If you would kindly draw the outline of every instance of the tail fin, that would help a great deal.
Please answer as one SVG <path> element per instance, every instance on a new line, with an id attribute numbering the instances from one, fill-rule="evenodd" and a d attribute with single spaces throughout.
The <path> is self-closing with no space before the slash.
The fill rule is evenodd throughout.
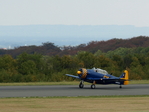
<path id="1" fill-rule="evenodd" d="M 124 85 L 128 85 L 129 83 L 129 75 L 128 70 L 124 70 L 124 73 L 119 77 L 124 80 Z"/>

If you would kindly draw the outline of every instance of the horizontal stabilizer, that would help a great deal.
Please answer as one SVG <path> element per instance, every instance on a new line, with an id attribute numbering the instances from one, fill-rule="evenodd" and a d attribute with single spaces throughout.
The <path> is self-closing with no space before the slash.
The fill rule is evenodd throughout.
<path id="1" fill-rule="evenodd" d="M 64 74 L 71 77 L 81 79 L 77 76 L 68 74 Z"/>

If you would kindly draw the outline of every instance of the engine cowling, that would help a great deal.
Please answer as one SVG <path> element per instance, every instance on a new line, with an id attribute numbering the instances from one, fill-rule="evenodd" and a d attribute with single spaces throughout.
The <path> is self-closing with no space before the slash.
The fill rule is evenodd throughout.
<path id="1" fill-rule="evenodd" d="M 78 76 L 83 79 L 86 78 L 87 74 L 87 70 L 88 69 L 82 68 L 81 69 L 77 71 Z"/>

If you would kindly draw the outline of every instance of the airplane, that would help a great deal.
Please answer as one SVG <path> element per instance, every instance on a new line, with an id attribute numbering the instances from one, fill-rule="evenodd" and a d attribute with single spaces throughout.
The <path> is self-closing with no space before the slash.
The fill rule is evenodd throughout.
<path id="1" fill-rule="evenodd" d="M 128 70 L 124 70 L 124 71 L 120 77 L 113 76 L 112 74 L 107 74 L 109 73 L 105 70 L 98 68 L 88 69 L 84 68 L 80 68 L 77 72 L 78 76 L 68 74 L 64 74 L 71 77 L 76 78 L 81 80 L 79 86 L 79 88 L 83 88 L 84 86 L 84 81 L 87 82 L 92 83 L 91 88 L 91 89 L 95 89 L 96 88 L 95 84 L 104 84 L 102 85 L 111 84 L 115 84 L 120 85 L 119 88 L 122 88 L 122 85 L 128 85 L 129 83 L 129 77 Z"/>

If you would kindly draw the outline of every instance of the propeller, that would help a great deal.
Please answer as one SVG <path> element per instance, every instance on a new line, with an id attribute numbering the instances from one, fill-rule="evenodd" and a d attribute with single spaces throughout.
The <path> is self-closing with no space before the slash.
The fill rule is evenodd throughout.
<path id="1" fill-rule="evenodd" d="M 82 68 L 81 69 L 77 71 L 78 76 L 83 79 L 86 78 L 87 74 L 87 70 L 88 69 Z"/>

